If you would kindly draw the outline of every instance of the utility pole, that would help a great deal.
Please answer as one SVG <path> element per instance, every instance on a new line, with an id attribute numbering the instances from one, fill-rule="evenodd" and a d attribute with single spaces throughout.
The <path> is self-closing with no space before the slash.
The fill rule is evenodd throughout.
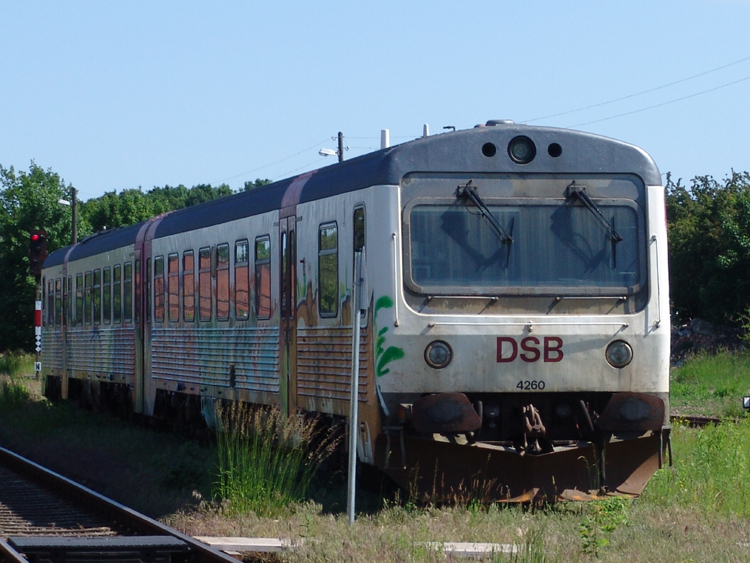
<path id="1" fill-rule="evenodd" d="M 77 189 L 72 187 L 72 245 L 78 244 L 77 243 Z"/>
<path id="2" fill-rule="evenodd" d="M 343 154 L 344 149 L 343 142 L 343 134 L 342 132 L 338 132 L 338 156 L 339 162 L 343 162 L 344 159 Z"/>

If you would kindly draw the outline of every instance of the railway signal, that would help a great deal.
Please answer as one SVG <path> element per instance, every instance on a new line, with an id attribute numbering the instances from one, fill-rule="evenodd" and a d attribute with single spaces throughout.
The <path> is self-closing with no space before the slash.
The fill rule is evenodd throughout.
<path id="1" fill-rule="evenodd" d="M 30 249 L 29 253 L 30 263 L 30 273 L 35 276 L 41 276 L 43 263 L 47 255 L 47 235 L 45 230 L 35 230 L 30 232 Z"/>

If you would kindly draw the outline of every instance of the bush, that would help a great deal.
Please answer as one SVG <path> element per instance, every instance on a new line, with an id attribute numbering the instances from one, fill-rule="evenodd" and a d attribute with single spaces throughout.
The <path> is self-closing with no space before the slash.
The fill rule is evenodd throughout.
<path id="1" fill-rule="evenodd" d="M 338 442 L 327 436 L 322 436 L 315 419 L 307 419 L 298 414 L 286 418 L 278 407 L 261 407 L 238 403 L 234 403 L 230 407 L 218 410 L 219 428 L 217 433 L 218 475 L 214 495 L 217 499 L 222 500 L 230 513 L 254 512 L 260 516 L 275 516 L 291 504 L 303 499 L 318 467 L 337 448 Z"/>
<path id="2" fill-rule="evenodd" d="M 690 188 L 684 187 L 679 179 L 675 184 L 667 175 L 667 208 L 669 235 L 671 297 L 675 315 L 680 320 L 700 317 L 719 324 L 740 321 L 750 308 L 750 173 L 733 173 L 721 183 L 708 176 L 700 176 L 693 179 Z"/>

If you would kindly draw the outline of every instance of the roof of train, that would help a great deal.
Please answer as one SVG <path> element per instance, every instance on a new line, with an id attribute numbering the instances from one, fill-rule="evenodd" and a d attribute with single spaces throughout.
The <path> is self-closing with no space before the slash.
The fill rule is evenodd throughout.
<path id="1" fill-rule="evenodd" d="M 529 126 L 503 122 L 492 126 L 484 126 L 421 138 L 261 187 L 169 213 L 163 216 L 156 228 L 154 238 L 159 238 L 256 215 L 281 208 L 288 190 L 296 181 L 299 192 L 294 203 L 304 203 L 376 185 L 396 185 L 409 173 L 451 173 L 455 172 L 488 173 L 627 173 L 639 175 L 646 185 L 661 185 L 661 178 L 657 166 L 647 153 L 633 145 L 596 135 L 563 129 Z M 139 230 L 148 220 L 138 224 L 95 234 L 80 241 L 69 255 L 68 260 L 80 259 L 135 243 Z M 538 148 L 537 156 L 530 163 L 519 165 L 511 160 L 506 150 L 508 143 L 519 134 L 529 137 Z M 45 261 L 45 267 L 62 264 L 70 246 L 51 253 Z M 546 149 L 552 142 L 560 146 L 562 153 L 557 157 L 550 156 Z M 498 149 L 492 156 L 484 155 L 482 148 L 487 143 L 493 143 Z"/>

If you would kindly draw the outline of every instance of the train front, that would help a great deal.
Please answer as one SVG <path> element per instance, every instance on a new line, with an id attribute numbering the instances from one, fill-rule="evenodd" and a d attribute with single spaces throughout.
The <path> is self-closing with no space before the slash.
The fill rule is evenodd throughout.
<path id="1" fill-rule="evenodd" d="M 503 123 L 415 142 L 413 162 L 428 158 L 432 164 L 404 175 L 399 187 L 399 236 L 394 307 L 376 312 L 378 381 L 385 419 L 376 447 L 376 464 L 405 488 L 439 499 L 469 494 L 524 501 L 539 498 L 589 498 L 606 493 L 638 495 L 654 471 L 661 466 L 668 441 L 669 312 L 665 206 L 659 171 L 647 154 L 632 145 L 578 132 Z"/>

